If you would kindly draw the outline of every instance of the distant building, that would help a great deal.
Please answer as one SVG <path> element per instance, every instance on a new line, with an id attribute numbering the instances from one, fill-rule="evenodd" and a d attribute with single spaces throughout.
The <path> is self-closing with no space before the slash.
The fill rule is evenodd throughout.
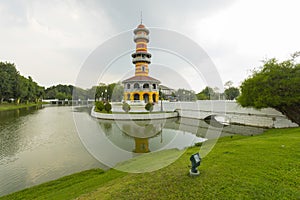
<path id="1" fill-rule="evenodd" d="M 124 84 L 124 100 L 134 102 L 139 101 L 144 101 L 145 103 L 150 102 L 158 102 L 159 98 L 159 87 L 160 81 L 156 79 L 149 76 L 149 68 L 148 66 L 151 62 L 151 54 L 147 50 L 147 44 L 149 41 L 149 30 L 141 22 L 134 31 L 134 41 L 136 44 L 136 51 L 132 55 L 132 62 L 135 66 L 135 76 L 134 76 L 121 82 Z"/>
<path id="2" fill-rule="evenodd" d="M 160 85 L 159 87 L 161 91 L 164 96 L 163 98 L 166 100 L 170 100 L 171 101 L 176 100 L 175 93 L 176 91 L 173 89 L 163 85 Z"/>
<path id="3" fill-rule="evenodd" d="M 175 94 L 175 90 L 163 85 L 160 85 L 159 88 L 160 88 L 162 93 L 166 95 L 164 96 L 173 96 L 171 95 Z"/>

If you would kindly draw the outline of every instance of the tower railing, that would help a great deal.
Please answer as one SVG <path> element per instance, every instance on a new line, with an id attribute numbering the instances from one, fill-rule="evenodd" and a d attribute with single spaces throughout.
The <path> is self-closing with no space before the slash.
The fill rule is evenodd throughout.
<path id="1" fill-rule="evenodd" d="M 136 57 L 132 59 L 132 61 L 135 65 L 136 62 L 144 62 L 151 63 L 151 62 L 150 58 L 144 57 L 139 57 L 141 56 L 137 57 Z"/>
<path id="2" fill-rule="evenodd" d="M 149 41 L 149 36 L 145 34 L 138 34 L 134 36 L 134 42 L 135 42 L 139 39 L 145 39 L 148 43 Z"/>
<path id="3" fill-rule="evenodd" d="M 158 89 L 148 88 L 132 88 L 130 89 L 124 89 L 125 92 L 155 92 L 160 91 Z"/>

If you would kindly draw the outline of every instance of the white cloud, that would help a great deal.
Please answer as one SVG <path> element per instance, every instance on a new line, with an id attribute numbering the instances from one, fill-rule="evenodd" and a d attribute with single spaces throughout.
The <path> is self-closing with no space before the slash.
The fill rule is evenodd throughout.
<path id="1" fill-rule="evenodd" d="M 39 84 L 47 86 L 58 83 L 74 83 L 81 66 L 92 51 L 103 42 L 119 32 L 134 28 L 139 22 L 140 11 L 143 10 L 144 22 L 148 27 L 160 27 L 177 31 L 189 37 L 203 47 L 216 65 L 224 82 L 231 80 L 237 85 L 249 75 L 249 70 L 259 66 L 262 59 L 271 57 L 286 58 L 290 53 L 299 50 L 300 38 L 300 29 L 298 25 L 300 2 L 296 0 L 232 1 L 196 1 L 192 0 L 188 3 L 181 1 L 159 1 L 143 2 L 135 0 L 131 1 L 54 1 L 14 1 L 0 2 L 0 24 L 2 28 L 0 34 L 0 60 L 16 63 L 21 74 L 32 76 Z M 194 85 L 199 85 L 199 79 L 187 70 L 183 70 L 191 77 L 190 82 Z M 119 76 L 116 71 L 112 71 L 105 79 L 114 79 Z M 131 63 L 128 70 L 133 68 Z M 124 62 L 126 66 L 128 61 Z"/>
<path id="2" fill-rule="evenodd" d="M 212 17 L 197 21 L 194 21 L 194 34 L 198 43 L 202 44 L 215 63 L 224 81 L 231 80 L 238 84 L 249 75 L 249 70 L 261 65 L 261 60 L 265 58 L 277 57 L 283 59 L 288 57 L 288 55 L 298 50 L 300 41 L 299 37 L 300 33 L 300 28 L 296 25 L 300 15 L 298 9 L 300 6 L 300 2 L 295 0 L 283 1 L 268 1 L 270 0 L 260 1 L 238 1 L 229 8 L 218 13 Z"/>

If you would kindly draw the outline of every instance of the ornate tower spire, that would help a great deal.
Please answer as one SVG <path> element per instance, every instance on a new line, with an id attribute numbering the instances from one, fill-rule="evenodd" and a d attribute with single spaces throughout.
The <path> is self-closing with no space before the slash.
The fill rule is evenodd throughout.
<path id="1" fill-rule="evenodd" d="M 159 96 L 159 87 L 160 81 L 156 79 L 149 76 L 149 70 L 148 66 L 151 62 L 151 54 L 147 52 L 147 44 L 149 41 L 149 31 L 142 22 L 142 12 L 141 15 L 141 23 L 134 30 L 134 39 L 133 39 L 136 44 L 136 48 L 135 52 L 131 55 L 132 57 L 132 62 L 135 66 L 135 75 L 121 82 L 124 84 L 124 100 L 129 101 L 133 103 L 138 102 L 142 102 L 146 103 L 151 102 L 158 102 Z M 144 142 L 143 140 L 143 145 L 148 145 Z"/>
<path id="2" fill-rule="evenodd" d="M 134 41 L 136 44 L 136 52 L 132 54 L 132 61 L 134 65 L 135 63 L 135 75 L 138 76 L 148 76 L 149 71 L 148 66 L 151 62 L 150 57 L 151 59 L 151 54 L 147 52 L 147 44 L 149 41 L 149 31 L 141 22 L 135 30 L 134 28 Z M 142 23 L 142 19 L 141 17 L 141 21 Z"/>

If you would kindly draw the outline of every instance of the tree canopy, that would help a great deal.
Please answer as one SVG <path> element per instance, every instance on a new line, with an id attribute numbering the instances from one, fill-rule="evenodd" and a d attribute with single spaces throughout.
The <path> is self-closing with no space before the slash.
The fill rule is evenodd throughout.
<path id="1" fill-rule="evenodd" d="M 33 80 L 30 76 L 26 78 L 20 75 L 15 66 L 15 64 L 6 62 L 0 62 L 0 104 L 4 101 L 9 101 L 13 100 L 17 103 L 22 102 L 35 102 L 43 96 L 44 88 L 40 86 L 35 82 Z"/>
<path id="2" fill-rule="evenodd" d="M 241 95 L 238 99 L 238 103 L 244 107 L 253 107 L 259 109 L 269 107 L 271 107 L 279 111 L 288 117 L 292 121 L 300 125 L 300 64 L 296 60 L 300 55 L 299 51 L 292 55 L 290 59 L 280 62 L 276 58 L 269 59 L 263 62 L 263 66 L 259 69 L 254 71 L 252 75 L 243 82 L 241 86 Z"/>
<path id="3" fill-rule="evenodd" d="M 238 88 L 234 87 L 230 87 L 226 89 L 225 89 L 224 93 L 226 100 L 233 100 L 237 98 L 239 96 L 240 92 Z"/>
<path id="4" fill-rule="evenodd" d="M 95 99 L 98 100 L 103 100 L 120 101 L 118 102 L 122 101 L 123 97 L 124 88 L 122 84 L 120 83 L 112 83 L 107 85 L 103 83 L 100 83 L 99 86 L 96 87 L 95 92 Z"/>
<path id="5" fill-rule="evenodd" d="M 206 86 L 202 91 L 197 94 L 196 95 L 198 100 L 218 100 L 222 98 L 223 94 L 219 92 L 219 88 L 215 87 L 216 88 L 212 88 L 208 86 Z"/>

